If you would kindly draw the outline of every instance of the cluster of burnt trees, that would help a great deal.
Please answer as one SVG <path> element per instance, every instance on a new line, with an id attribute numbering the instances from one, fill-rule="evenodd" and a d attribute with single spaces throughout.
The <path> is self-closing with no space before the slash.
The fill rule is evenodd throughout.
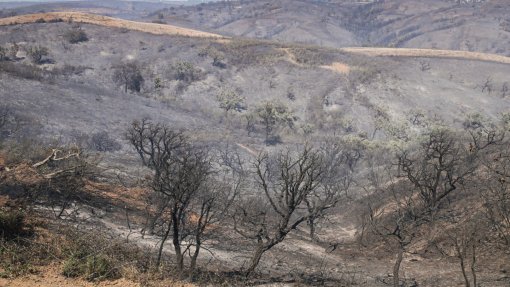
<path id="1" fill-rule="evenodd" d="M 148 120 L 135 121 L 127 132 L 128 139 L 151 174 L 145 179 L 153 192 L 145 232 L 159 234 L 163 237 L 158 256 L 158 264 L 163 258 L 163 247 L 169 239 L 174 247 L 178 271 L 185 271 L 185 258 L 188 253 L 191 272 L 197 268 L 197 260 L 206 240 L 217 237 L 227 229 L 251 241 L 252 255 L 247 267 L 242 270 L 245 275 L 252 274 L 267 251 L 285 240 L 289 233 L 303 225 L 308 227 L 313 241 L 317 222 L 340 204 L 361 197 L 367 209 L 361 218 L 359 242 L 366 246 L 382 242 L 395 252 L 393 286 L 400 286 L 399 270 L 404 256 L 417 241 L 426 241 L 428 248 L 434 247 L 444 255 L 458 258 L 467 286 L 477 286 L 477 248 L 488 241 L 508 247 L 510 235 L 510 200 L 508 186 L 510 162 L 510 145 L 506 137 L 507 124 L 494 124 L 476 117 L 466 121 L 463 132 L 438 124 L 427 126 L 415 139 L 396 148 L 372 147 L 339 139 L 323 141 L 319 144 L 280 149 L 272 152 L 262 152 L 248 159 L 230 149 L 217 150 L 193 141 L 185 132 Z"/>
<path id="2" fill-rule="evenodd" d="M 351 184 L 353 170 L 359 158 L 356 153 L 345 145 L 337 144 L 330 144 L 317 147 L 306 146 L 296 149 L 285 149 L 275 153 L 260 153 L 248 166 L 242 156 L 230 150 L 214 151 L 207 147 L 194 143 L 184 132 L 174 130 L 167 126 L 147 120 L 133 122 L 127 134 L 130 142 L 138 153 L 144 165 L 153 171 L 147 181 L 153 192 L 152 199 L 154 206 L 148 218 L 146 232 L 157 232 L 163 236 L 158 256 L 158 264 L 161 260 L 163 247 L 168 238 L 171 242 L 175 251 L 178 271 L 184 269 L 184 256 L 190 253 L 190 270 L 196 269 L 197 259 L 205 241 L 220 232 L 218 226 L 220 222 L 229 222 L 235 232 L 254 243 L 253 254 L 248 267 L 243 271 L 247 276 L 255 270 L 265 252 L 283 241 L 290 232 L 302 224 L 308 224 L 313 239 L 315 222 L 339 202 L 345 199 L 345 195 Z"/>
<path id="3" fill-rule="evenodd" d="M 165 259 L 165 245 L 171 244 L 175 252 L 172 259 L 179 272 L 193 274 L 197 270 L 199 257 L 210 246 L 205 242 L 231 236 L 244 238 L 241 250 L 250 250 L 251 258 L 241 271 L 246 275 L 253 274 L 265 253 L 284 241 L 294 229 L 308 228 L 311 240 L 317 240 L 316 230 L 321 220 L 348 202 L 360 207 L 359 244 L 368 248 L 384 246 L 395 255 L 392 280 L 394 286 L 401 286 L 400 268 L 407 254 L 425 249 L 441 256 L 457 258 L 466 286 L 478 286 L 480 253 L 492 252 L 497 260 L 499 250 L 507 250 L 510 243 L 510 142 L 508 138 L 509 116 L 503 117 L 500 123 L 493 123 L 480 116 L 471 116 L 464 124 L 464 129 L 452 129 L 440 123 L 421 124 L 421 131 L 392 147 L 385 143 L 334 138 L 290 147 L 272 148 L 272 152 L 242 155 L 230 147 L 219 148 L 194 140 L 191 134 L 147 119 L 133 122 L 125 135 L 150 174 L 143 179 L 151 191 L 148 198 L 145 233 L 162 237 L 157 256 L 157 266 Z M 31 198 L 49 205 L 57 218 L 61 218 L 72 202 L 82 197 L 81 190 L 94 171 L 89 157 L 77 148 L 47 150 L 34 164 L 16 167 L 37 171 L 37 184 L 29 193 Z M 19 131 L 22 122 L 13 110 L 0 106 L 0 144 Z M 0 166 L 6 173 L 13 166 Z"/>
<path id="4" fill-rule="evenodd" d="M 360 240 L 364 245 L 370 245 L 376 240 L 382 240 L 395 255 L 396 259 L 393 268 L 393 286 L 401 286 L 402 282 L 398 274 L 405 254 L 418 251 L 417 242 L 425 243 L 425 249 L 449 257 L 457 258 L 466 286 L 478 286 L 477 269 L 479 251 L 490 252 L 497 258 L 497 249 L 504 250 L 509 246 L 510 219 L 509 160 L 508 122 L 505 118 L 498 124 L 489 121 L 478 115 L 465 120 L 463 131 L 455 131 L 443 125 L 435 125 L 428 127 L 418 140 L 398 149 L 395 156 L 386 160 L 389 164 L 381 164 L 379 160 L 369 159 L 367 180 L 364 187 L 369 195 L 365 200 L 367 209 L 362 221 L 362 232 Z"/>

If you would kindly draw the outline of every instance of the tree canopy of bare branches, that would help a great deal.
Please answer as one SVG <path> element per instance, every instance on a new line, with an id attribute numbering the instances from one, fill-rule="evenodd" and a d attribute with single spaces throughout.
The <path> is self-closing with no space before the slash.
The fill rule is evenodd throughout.
<path id="1" fill-rule="evenodd" d="M 235 221 L 235 229 L 241 235 L 256 242 L 256 246 L 248 267 L 245 271 L 247 275 L 252 274 L 258 265 L 264 253 L 283 241 L 290 232 L 305 222 L 319 217 L 327 210 L 335 206 L 342 197 L 338 195 L 344 190 L 334 188 L 325 182 L 335 165 L 328 166 L 323 152 L 308 145 L 296 151 L 289 149 L 283 150 L 275 154 L 261 153 L 254 162 L 254 169 L 257 188 L 261 194 L 252 198 L 245 198 L 245 203 L 238 206 Z"/>
<path id="2" fill-rule="evenodd" d="M 193 144 L 183 131 L 175 131 L 167 126 L 144 119 L 133 123 L 127 134 L 128 139 L 139 155 L 144 165 L 153 171 L 148 184 L 157 195 L 160 201 L 156 217 L 163 219 L 163 239 L 160 247 L 158 265 L 162 255 L 163 246 L 166 240 L 170 235 L 176 256 L 178 271 L 184 271 L 184 256 L 188 251 L 191 255 L 191 270 L 195 269 L 204 238 L 210 230 L 209 227 L 218 221 L 224 215 L 232 200 L 237 186 L 226 186 L 223 182 L 213 179 L 216 172 L 211 152 L 206 149 Z"/>
<path id="3" fill-rule="evenodd" d="M 114 71 L 113 78 L 114 82 L 124 87 L 124 91 L 127 92 L 128 90 L 136 92 L 140 92 L 145 81 L 142 75 L 142 68 L 138 63 L 134 62 L 120 64 L 114 67 Z"/>

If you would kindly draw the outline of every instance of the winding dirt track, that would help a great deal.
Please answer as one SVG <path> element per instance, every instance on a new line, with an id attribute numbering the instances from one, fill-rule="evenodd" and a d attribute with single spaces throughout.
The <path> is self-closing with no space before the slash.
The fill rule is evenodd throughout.
<path id="1" fill-rule="evenodd" d="M 228 39 L 228 37 L 217 34 L 170 25 L 153 23 L 131 21 L 122 19 L 87 13 L 77 12 L 51 12 L 47 13 L 30 14 L 4 18 L 0 18 L 0 26 L 5 25 L 34 23 L 38 20 L 43 19 L 47 22 L 57 19 L 61 19 L 64 21 L 73 20 L 71 21 L 111 27 L 122 28 L 161 35 L 180 35 L 194 37 L 200 37 L 222 39 Z M 416 57 L 457 59 L 481 61 L 510 64 L 510 58 L 502 55 L 474 52 L 451 50 L 423 49 L 407 48 L 387 48 L 365 47 L 351 47 L 347 48 L 341 48 L 337 50 L 347 53 L 364 55 L 372 57 Z"/>

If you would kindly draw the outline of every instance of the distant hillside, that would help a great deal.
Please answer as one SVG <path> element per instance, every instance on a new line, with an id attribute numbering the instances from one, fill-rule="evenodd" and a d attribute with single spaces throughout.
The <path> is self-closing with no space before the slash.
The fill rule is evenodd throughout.
<path id="1" fill-rule="evenodd" d="M 338 0 L 332 1 L 298 0 L 277 0 L 273 1 L 253 0 L 208 3 L 195 6 L 166 8 L 154 13 L 148 18 L 203 29 L 211 29 L 223 34 L 234 36 L 242 36 L 336 47 L 357 46 L 373 46 L 447 49 L 486 52 L 510 55 L 510 6 L 507 0 L 475 1 L 456 1 L 434 0 L 427 1 L 409 0 L 359 1 Z"/>
<path id="2" fill-rule="evenodd" d="M 168 25 L 153 23 L 138 22 L 115 18 L 98 15 L 75 12 L 52 12 L 48 13 L 29 14 L 4 18 L 0 18 L 0 25 L 22 24 L 38 22 L 36 23 L 53 22 L 75 22 L 92 24 L 110 27 L 123 28 L 155 34 L 177 35 L 197 37 L 222 37 L 221 35 Z"/>
<path id="3" fill-rule="evenodd" d="M 0 3 L 0 17 L 5 17 L 17 15 L 37 13 L 50 12 L 70 11 L 95 13 L 110 16 L 115 16 L 129 19 L 133 19 L 146 16 L 154 11 L 175 5 L 181 5 L 185 3 L 176 1 L 170 2 L 144 1 L 117 1 L 119 0 L 103 1 L 92 0 L 90 1 L 51 1 L 45 2 L 41 1 L 35 2 L 12 2 Z"/>

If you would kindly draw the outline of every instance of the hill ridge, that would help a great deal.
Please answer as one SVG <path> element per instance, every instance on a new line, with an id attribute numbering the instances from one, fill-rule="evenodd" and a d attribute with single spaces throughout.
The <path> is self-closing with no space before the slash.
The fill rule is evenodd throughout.
<path id="1" fill-rule="evenodd" d="M 0 18 L 0 26 L 16 24 L 21 24 L 36 23 L 42 19 L 46 22 L 50 22 L 60 19 L 64 21 L 72 21 L 109 27 L 122 28 L 158 35 L 180 35 L 194 37 L 215 38 L 228 39 L 229 37 L 221 35 L 188 28 L 165 24 L 141 22 L 81 12 L 49 12 L 45 13 L 28 14 L 5 18 Z M 460 59 L 510 64 L 510 57 L 496 54 L 458 50 L 407 48 L 367 47 L 345 47 L 343 48 L 329 48 L 343 52 L 374 57 L 382 56 L 399 57 L 414 57 L 441 58 Z"/>
<path id="2" fill-rule="evenodd" d="M 47 22 L 61 19 L 65 21 L 71 21 L 83 23 L 100 25 L 110 27 L 123 28 L 160 35 L 166 34 L 173 35 L 180 35 L 194 37 L 221 38 L 225 38 L 224 36 L 217 34 L 171 25 L 155 23 L 141 22 L 134 21 L 111 17 L 89 13 L 77 12 L 49 12 L 45 13 L 27 14 L 0 19 L 0 26 L 15 24 L 23 24 L 34 23 L 39 20 L 42 19 Z"/>

